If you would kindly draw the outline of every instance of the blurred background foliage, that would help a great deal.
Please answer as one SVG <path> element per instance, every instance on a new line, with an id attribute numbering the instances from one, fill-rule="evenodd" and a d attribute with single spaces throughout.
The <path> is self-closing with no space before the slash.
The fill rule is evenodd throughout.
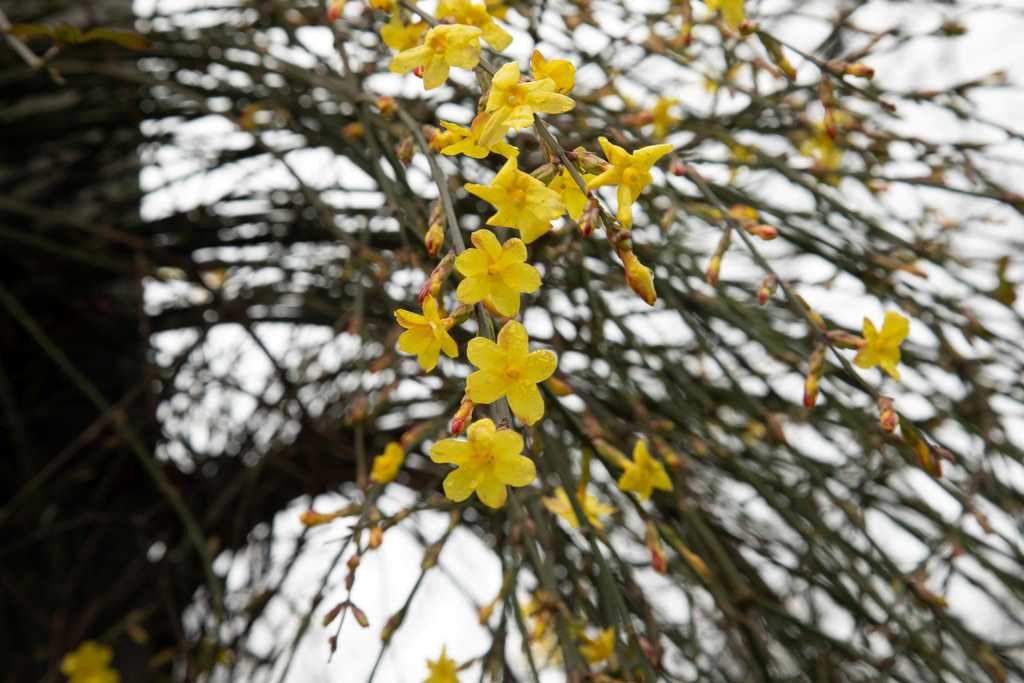
<path id="1" fill-rule="evenodd" d="M 939 88 L 913 82 L 935 76 L 978 12 L 1020 23 L 1020 7 L 960 2 L 748 2 L 748 14 L 780 39 L 799 76 L 789 81 L 756 35 L 741 39 L 695 1 L 690 42 L 682 34 L 690 4 L 567 2 L 509 3 L 515 55 L 524 63 L 533 46 L 578 65 L 577 109 L 549 120 L 563 147 L 596 149 L 600 134 L 633 148 L 654 142 L 651 107 L 659 94 L 680 98 L 665 126 L 676 160 L 700 171 L 707 185 L 662 173 L 635 209 L 634 241 L 641 260 L 655 270 L 659 303 L 650 309 L 632 294 L 602 233 L 584 239 L 570 222 L 530 247 L 546 286 L 524 305 L 531 338 L 557 351 L 570 396 L 547 394 L 548 416 L 531 434 L 542 479 L 518 513 L 468 510 L 453 521 L 485 540 L 500 562 L 507 590 L 486 628 L 494 642 L 476 664 L 506 681 L 532 678 L 513 646 L 531 631 L 515 604 L 542 583 L 557 590 L 534 595 L 558 622 L 617 627 L 619 657 L 604 673 L 622 680 L 753 681 L 1024 681 L 1021 516 L 1022 319 L 1016 296 L 1022 243 L 1021 133 L 988 112 L 995 95 L 1019 96 L 1020 85 L 1007 73 L 979 73 Z M 21 36 L 0 51 L 0 411 L 7 474 L 0 479 L 0 680 L 60 681 L 60 658 L 88 638 L 110 643 L 124 680 L 282 680 L 301 638 L 327 639 L 318 621 L 344 583 L 343 564 L 366 543 L 353 534 L 313 580 L 314 596 L 295 603 L 282 589 L 315 531 L 282 538 L 278 512 L 322 493 L 339 493 L 389 530 L 430 511 L 451 512 L 438 487 L 446 469 L 410 455 L 396 485 L 415 494 L 399 513 L 376 510 L 380 489 L 358 485 L 365 460 L 405 434 L 412 454 L 444 434 L 467 372 L 454 362 L 427 376 L 395 351 L 394 307 L 409 306 L 433 264 L 422 243 L 436 189 L 422 153 L 405 165 L 411 134 L 400 120 L 381 118 L 371 102 L 388 93 L 421 125 L 469 121 L 481 92 L 469 73 L 432 98 L 385 71 L 390 54 L 377 35 L 387 16 L 353 0 L 330 28 L 321 3 L 304 0 L 237 0 L 176 2 L 23 0 L 2 4 L 5 14 Z M 819 335 L 779 290 L 757 304 L 766 273 L 723 219 L 718 204 L 751 206 L 780 237 L 752 244 L 833 329 L 859 333 L 860 317 L 897 309 L 913 320 L 899 387 L 828 355 L 817 408 L 801 405 L 802 382 Z M 604 533 L 570 531 L 542 509 L 538 495 L 576 486 L 582 454 L 594 454 L 591 489 L 620 509 Z M 614 449 L 628 453 L 641 435 L 661 458 L 676 458 L 675 489 L 644 508 L 615 488 Z M 925 473 L 906 439 L 880 431 L 875 400 L 882 389 L 932 446 L 952 455 L 941 478 Z M 460 189 L 462 181 L 483 182 L 495 161 L 443 160 L 463 229 L 478 227 L 489 208 Z M 564 627 L 557 637 L 569 680 L 590 677 Z M 871 80 L 844 74 L 838 62 L 904 67 Z M 532 135 L 520 134 L 521 166 L 530 170 L 547 161 Z M 717 287 L 708 285 L 705 271 L 716 250 L 724 256 Z M 825 132 L 823 95 L 841 124 L 834 139 Z M 268 631 L 268 612 L 282 600 L 290 616 Z M 652 571 L 651 545 L 665 554 L 667 579 Z M 242 563 L 245 579 L 225 584 L 226 567 Z M 439 553 L 448 534 L 420 540 Z"/>

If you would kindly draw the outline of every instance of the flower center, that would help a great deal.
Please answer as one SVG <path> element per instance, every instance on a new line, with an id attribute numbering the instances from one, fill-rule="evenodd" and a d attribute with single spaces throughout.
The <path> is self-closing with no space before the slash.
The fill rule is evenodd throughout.
<path id="1" fill-rule="evenodd" d="M 517 185 L 509 189 L 507 193 L 510 203 L 517 205 L 522 205 L 525 201 L 526 192 L 522 187 Z"/>
<path id="2" fill-rule="evenodd" d="M 503 269 L 498 262 L 491 262 L 487 269 L 489 275 L 499 275 Z"/>
<path id="3" fill-rule="evenodd" d="M 622 179 L 624 185 L 636 187 L 643 184 L 644 176 L 643 172 L 631 167 L 623 171 Z"/>
<path id="4" fill-rule="evenodd" d="M 521 376 L 521 369 L 513 365 L 506 366 L 505 375 L 511 379 L 516 380 Z"/>
<path id="5" fill-rule="evenodd" d="M 437 54 L 442 54 L 446 51 L 447 43 L 446 39 L 440 35 L 434 34 L 426 41 L 429 48 Z"/>

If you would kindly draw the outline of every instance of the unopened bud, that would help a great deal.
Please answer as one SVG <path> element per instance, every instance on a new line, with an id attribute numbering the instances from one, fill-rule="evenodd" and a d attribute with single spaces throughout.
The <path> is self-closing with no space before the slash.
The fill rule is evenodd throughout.
<path id="1" fill-rule="evenodd" d="M 776 275 L 769 275 L 764 280 L 761 287 L 758 291 L 758 304 L 765 305 L 776 289 L 778 282 Z"/>
<path id="2" fill-rule="evenodd" d="M 369 628 L 369 621 L 365 613 L 359 608 L 356 605 L 349 603 L 349 606 L 356 621 L 363 628 Z"/>
<path id="3" fill-rule="evenodd" d="M 443 224 L 439 223 L 432 223 L 425 234 L 424 241 L 428 254 L 432 258 L 436 258 L 443 246 L 445 237 Z"/>
<path id="4" fill-rule="evenodd" d="M 421 288 L 418 296 L 418 300 L 421 305 L 428 295 L 438 300 L 443 283 L 449 278 L 454 268 L 455 256 L 453 251 L 449 251 L 445 256 L 432 271 L 430 275 Z M 430 247 L 428 240 L 427 245 L 429 251 Z M 430 233 L 428 229 L 428 238 Z"/>
<path id="5" fill-rule="evenodd" d="M 864 338 L 845 331 L 837 330 L 827 332 L 827 339 L 834 345 L 842 348 L 851 349 L 859 349 L 864 343 Z"/>
<path id="6" fill-rule="evenodd" d="M 557 396 L 562 397 L 568 396 L 574 394 L 573 388 L 566 382 L 558 377 L 552 376 L 545 383 L 548 389 Z"/>
<path id="7" fill-rule="evenodd" d="M 390 96 L 382 96 L 377 99 L 376 103 L 381 115 L 385 118 L 389 118 L 393 117 L 396 111 L 396 102 L 394 98 Z"/>
<path id="8" fill-rule="evenodd" d="M 383 537 L 383 529 L 381 525 L 377 524 L 371 530 L 368 547 L 371 549 L 378 549 L 382 543 Z"/>
<path id="9" fill-rule="evenodd" d="M 870 79 L 874 77 L 875 73 L 874 69 L 862 63 L 847 64 L 845 66 L 845 71 L 848 75 Z"/>
<path id="10" fill-rule="evenodd" d="M 653 569 L 660 574 L 666 574 L 668 570 L 668 563 L 660 537 L 653 522 L 648 521 L 646 525 L 645 534 L 645 543 L 651 555 L 651 564 Z"/>
<path id="11" fill-rule="evenodd" d="M 424 70 L 424 66 L 417 66 L 411 72 L 415 77 L 423 79 Z"/>
<path id="12" fill-rule="evenodd" d="M 620 254 L 624 264 L 627 283 L 647 304 L 653 306 L 657 298 L 654 283 L 653 271 L 642 264 L 632 251 L 626 251 Z"/>
<path id="13" fill-rule="evenodd" d="M 450 422 L 449 430 L 452 435 L 457 435 L 461 434 L 472 419 L 474 404 L 468 397 L 464 397 Z"/>
<path id="14" fill-rule="evenodd" d="M 585 173 L 598 174 L 602 173 L 610 167 L 609 163 L 598 156 L 582 147 L 577 147 L 572 151 L 571 156 Z"/>
<path id="15" fill-rule="evenodd" d="M 775 227 L 763 224 L 759 224 L 753 226 L 748 229 L 749 233 L 765 241 L 774 240 L 778 235 L 778 231 Z"/>
<path id="16" fill-rule="evenodd" d="M 360 565 L 361 559 L 361 555 L 357 553 L 351 556 L 347 562 L 346 565 L 350 571 L 354 571 Z"/>
<path id="17" fill-rule="evenodd" d="M 359 120 L 345 125 L 342 129 L 342 133 L 343 137 L 349 140 L 360 138 L 364 135 L 365 130 L 363 124 Z"/>
<path id="18" fill-rule="evenodd" d="M 407 168 L 411 165 L 415 152 L 415 147 L 413 139 L 411 135 L 406 135 L 399 143 L 396 149 L 396 155 L 400 162 Z"/>
<path id="19" fill-rule="evenodd" d="M 547 162 L 533 171 L 530 175 L 544 183 L 546 185 L 550 183 L 555 177 L 559 173 L 560 169 L 558 165 L 552 162 Z"/>
<path id="20" fill-rule="evenodd" d="M 340 18 L 347 0 L 331 0 L 327 10 L 327 18 L 328 22 L 333 22 Z"/>
<path id="21" fill-rule="evenodd" d="M 595 198 L 591 197 L 578 223 L 579 229 L 583 237 L 588 237 L 592 234 L 600 216 L 600 210 Z"/>
<path id="22" fill-rule="evenodd" d="M 341 611 L 344 606 L 344 603 L 339 603 L 330 610 L 325 614 L 322 620 L 322 626 L 325 627 L 329 625 L 338 615 Z"/>
<path id="23" fill-rule="evenodd" d="M 706 281 L 711 287 L 716 287 L 719 281 L 721 265 L 721 257 L 717 255 L 711 258 L 705 275 Z"/>
<path id="24" fill-rule="evenodd" d="M 669 167 L 669 172 L 676 176 L 681 177 L 686 175 L 687 171 L 685 161 L 678 157 L 674 157 L 670 160 Z"/>
<path id="25" fill-rule="evenodd" d="M 818 382 L 818 376 L 811 374 L 806 377 L 804 387 L 803 403 L 804 407 L 808 409 L 813 408 L 816 403 L 819 391 Z"/>

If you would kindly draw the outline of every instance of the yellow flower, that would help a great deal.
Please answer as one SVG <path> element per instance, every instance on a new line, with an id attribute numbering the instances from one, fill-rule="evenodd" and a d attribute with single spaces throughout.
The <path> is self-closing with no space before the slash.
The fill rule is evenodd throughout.
<path id="1" fill-rule="evenodd" d="M 112 652 L 110 647 L 98 644 L 92 641 L 86 641 L 80 645 L 78 649 L 65 655 L 61 663 L 61 672 L 69 678 L 70 683 L 120 683 L 120 674 L 110 667 Z"/>
<path id="2" fill-rule="evenodd" d="M 467 249 L 456 258 L 456 268 L 465 277 L 459 285 L 456 294 L 459 301 L 470 305 L 486 300 L 503 316 L 510 317 L 518 314 L 520 307 L 520 293 L 533 293 L 540 287 L 541 279 L 537 269 L 526 263 L 527 251 L 522 240 L 515 238 L 508 240 L 504 245 L 500 244 L 492 232 L 483 229 L 473 232 L 470 238 L 475 247 Z"/>
<path id="3" fill-rule="evenodd" d="M 400 309 L 394 312 L 398 324 L 407 330 L 399 337 L 398 343 L 399 349 L 405 353 L 417 355 L 419 364 L 426 372 L 430 372 L 436 365 L 441 351 L 453 358 L 458 357 L 458 347 L 448 331 L 454 322 L 450 317 L 441 318 L 438 305 L 434 298 L 428 295 L 422 303 L 423 315 Z"/>
<path id="4" fill-rule="evenodd" d="M 420 21 L 407 25 L 402 22 L 400 13 L 395 12 L 390 15 L 389 21 L 381 30 L 381 36 L 385 45 L 399 53 L 419 45 L 423 35 L 429 28 L 426 22 Z"/>
<path id="5" fill-rule="evenodd" d="M 468 69 L 474 69 L 479 62 L 480 52 L 479 39 L 482 33 L 479 28 L 459 24 L 435 26 L 426 33 L 424 44 L 406 49 L 393 57 L 389 67 L 390 71 L 405 74 L 419 67 L 423 67 L 423 85 L 426 90 L 434 89 L 444 84 L 448 77 L 449 68 L 453 66 Z"/>
<path id="6" fill-rule="evenodd" d="M 574 529 L 579 528 L 579 521 L 570 501 L 567 493 L 563 487 L 558 487 L 555 492 L 555 497 L 546 497 L 542 499 L 545 506 L 550 512 L 561 517 Z M 605 528 L 600 517 L 609 515 L 616 511 L 615 507 L 602 503 L 593 495 L 588 493 L 580 503 L 590 525 L 600 530 Z"/>
<path id="7" fill-rule="evenodd" d="M 399 443 L 395 442 L 390 442 L 386 446 L 383 454 L 375 456 L 372 466 L 371 476 L 371 480 L 378 483 L 387 483 L 394 480 L 403 462 L 405 456 L 404 451 Z"/>
<path id="8" fill-rule="evenodd" d="M 516 159 L 510 157 L 489 186 L 468 183 L 464 186 L 467 191 L 483 199 L 497 208 L 498 212 L 487 220 L 486 225 L 509 227 L 519 230 L 523 241 L 529 244 L 550 230 L 551 221 L 561 216 L 565 209 L 563 202 L 558 193 L 546 187 L 543 182 L 519 170 Z"/>
<path id="9" fill-rule="evenodd" d="M 453 18 L 457 23 L 476 27 L 482 30 L 482 38 L 496 51 L 501 52 L 512 43 L 512 36 L 497 24 L 483 3 L 472 3 L 468 0 L 440 0 L 437 7 L 436 19 Z"/>
<path id="10" fill-rule="evenodd" d="M 554 82 L 556 91 L 563 94 L 569 93 L 575 85 L 575 69 L 571 62 L 560 59 L 546 60 L 539 50 L 534 50 L 531 56 L 531 70 L 535 79 L 551 78 Z"/>
<path id="11" fill-rule="evenodd" d="M 654 282 L 653 272 L 638 259 L 633 251 L 620 253 L 623 262 L 627 283 L 648 305 L 653 306 L 657 298 Z"/>
<path id="12" fill-rule="evenodd" d="M 631 154 L 604 137 L 600 137 L 599 142 L 611 167 L 587 183 L 588 189 L 594 189 L 608 185 L 618 185 L 618 218 L 627 229 L 632 225 L 632 205 L 644 188 L 652 182 L 650 170 L 659 159 L 672 151 L 672 144 L 661 144 L 644 147 Z"/>
<path id="13" fill-rule="evenodd" d="M 373 9 L 384 12 L 391 12 L 395 9 L 396 0 L 369 0 L 368 4 Z"/>
<path id="14" fill-rule="evenodd" d="M 816 167 L 829 171 L 834 171 L 842 165 L 844 150 L 828 133 L 824 124 L 820 122 L 815 125 L 814 134 L 802 142 L 800 146 L 800 153 L 813 159 Z"/>
<path id="15" fill-rule="evenodd" d="M 721 10 L 726 23 L 734 28 L 738 28 L 745 20 L 744 4 L 744 0 L 706 0 L 706 4 L 709 10 L 714 11 Z"/>
<path id="16" fill-rule="evenodd" d="M 906 338 L 909 332 L 909 321 L 898 313 L 891 311 L 886 313 L 881 331 L 877 330 L 874 325 L 868 318 L 864 317 L 862 333 L 865 341 L 854 359 L 854 363 L 859 367 L 867 369 L 878 365 L 887 373 L 896 380 L 900 380 L 900 374 L 897 368 L 901 355 L 899 346 Z"/>
<path id="17" fill-rule="evenodd" d="M 560 195 L 565 206 L 568 214 L 573 221 L 578 221 L 586 208 L 589 198 L 580 188 L 568 169 L 563 167 L 562 172 L 553 178 L 548 187 Z M 592 174 L 581 174 L 586 183 L 597 176 Z"/>
<path id="18" fill-rule="evenodd" d="M 633 453 L 633 461 L 624 461 L 625 470 L 618 482 L 620 489 L 635 492 L 640 501 L 646 501 L 650 496 L 653 489 L 668 491 L 673 490 L 673 485 L 662 464 L 651 457 L 645 441 L 641 439 L 636 442 Z"/>
<path id="19" fill-rule="evenodd" d="M 482 502 L 493 509 L 503 506 L 507 499 L 507 486 L 522 487 L 530 484 L 536 479 L 536 469 L 533 461 L 522 455 L 524 444 L 522 437 L 515 431 L 510 429 L 496 430 L 493 420 L 485 418 L 471 424 L 467 431 L 468 440 L 454 439 L 445 439 L 434 444 L 430 451 L 430 458 L 437 463 L 456 465 L 456 469 L 448 474 L 443 483 L 445 495 L 454 502 L 463 502 L 475 492 Z"/>
<path id="20" fill-rule="evenodd" d="M 608 659 L 613 656 L 615 649 L 616 633 L 614 628 L 610 627 L 600 631 L 596 637 L 591 638 L 581 633 L 581 639 L 580 652 L 588 662 L 592 664 L 601 662 Z"/>
<path id="21" fill-rule="evenodd" d="M 436 138 L 438 147 L 444 143 L 440 150 L 443 155 L 453 155 L 464 154 L 473 158 L 479 159 L 486 158 L 492 151 L 508 158 L 516 157 L 519 152 L 517 148 L 503 140 L 504 135 L 507 129 L 501 131 L 501 135 L 487 147 L 480 144 L 480 136 L 484 128 L 493 115 L 482 111 L 473 120 L 469 129 L 450 122 L 441 121 L 441 125 L 447 130 Z"/>
<path id="22" fill-rule="evenodd" d="M 655 139 L 664 139 L 670 130 L 680 119 L 670 114 L 669 110 L 678 103 L 678 99 L 659 97 L 656 102 L 651 112 Z"/>
<path id="23" fill-rule="evenodd" d="M 520 70 L 517 62 L 510 62 L 503 65 L 494 75 L 485 108 L 486 112 L 491 112 L 495 115 L 484 128 L 481 134 L 481 143 L 487 145 L 502 135 L 503 131 L 499 133 L 501 126 L 517 130 L 533 125 L 534 115 L 538 113 L 557 114 L 571 110 L 576 104 L 571 98 L 556 91 L 555 80 L 548 78 L 524 82 L 520 82 Z"/>
<path id="24" fill-rule="evenodd" d="M 524 423 L 532 425 L 544 415 L 544 402 L 537 384 L 549 378 L 557 367 L 557 357 L 552 351 L 544 350 L 530 352 L 528 335 L 522 324 L 514 320 L 509 320 L 498 334 L 497 343 L 482 337 L 473 338 L 466 349 L 469 362 L 480 368 L 467 377 L 466 394 L 475 404 L 489 404 L 503 397 L 507 398 L 512 412 Z"/>
<path id="25" fill-rule="evenodd" d="M 440 657 L 435 661 L 428 660 L 427 664 L 429 673 L 428 677 L 422 683 L 458 683 L 458 678 L 457 673 L 458 667 L 456 662 L 448 657 L 446 651 L 446 647 L 443 645 Z"/>

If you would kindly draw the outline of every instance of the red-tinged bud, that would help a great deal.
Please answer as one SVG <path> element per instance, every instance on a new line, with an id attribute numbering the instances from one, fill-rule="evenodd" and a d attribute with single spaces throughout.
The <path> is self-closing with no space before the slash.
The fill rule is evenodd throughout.
<path id="1" fill-rule="evenodd" d="M 365 129 L 362 123 L 363 122 L 355 121 L 345 125 L 342 129 L 342 133 L 343 137 L 349 140 L 357 139 L 363 137 Z"/>
<path id="2" fill-rule="evenodd" d="M 400 610 L 390 617 L 383 628 L 380 636 L 383 643 L 388 643 L 397 629 L 401 626 L 405 616 L 405 610 Z"/>
<path id="3" fill-rule="evenodd" d="M 806 377 L 804 387 L 803 403 L 804 407 L 808 409 L 813 408 L 816 403 L 819 391 L 818 382 L 818 376 L 811 374 Z"/>
<path id="4" fill-rule="evenodd" d="M 651 555 L 651 564 L 653 569 L 660 574 L 666 574 L 668 570 L 668 563 L 660 537 L 653 522 L 648 521 L 646 525 L 645 534 L 645 543 Z"/>
<path id="5" fill-rule="evenodd" d="M 670 160 L 669 167 L 669 172 L 676 176 L 681 177 L 685 176 L 687 171 L 686 168 L 686 164 L 684 160 L 678 157 L 674 157 Z"/>
<path id="6" fill-rule="evenodd" d="M 879 419 L 880 423 L 880 428 L 887 433 L 893 433 L 895 430 L 898 423 L 898 415 L 894 410 L 890 409 L 881 411 Z"/>
<path id="7" fill-rule="evenodd" d="M 325 627 L 329 625 L 339 615 L 345 604 L 346 603 L 339 603 L 330 610 L 325 614 L 322 620 L 322 626 Z"/>
<path id="8" fill-rule="evenodd" d="M 395 99 L 390 96 L 382 96 L 377 99 L 376 103 L 381 115 L 385 118 L 393 118 L 397 108 Z"/>
<path id="9" fill-rule="evenodd" d="M 438 299 L 444 282 L 449 278 L 453 270 L 455 261 L 455 256 L 453 251 L 449 251 L 433 270 L 419 292 L 418 299 L 421 305 L 428 295 Z M 430 230 L 428 230 L 427 239 L 428 253 L 430 249 Z M 443 240 L 443 230 L 441 236 Z"/>
<path id="10" fill-rule="evenodd" d="M 351 556 L 347 562 L 346 565 L 350 571 L 354 571 L 360 565 L 361 559 L 361 555 L 357 553 Z"/>
<path id="11" fill-rule="evenodd" d="M 653 113 L 650 111 L 644 111 L 622 117 L 622 123 L 627 126 L 641 127 L 653 122 Z"/>
<path id="12" fill-rule="evenodd" d="M 355 605 L 349 602 L 349 606 L 356 621 L 363 628 L 369 628 L 369 621 L 365 613 Z"/>
<path id="13" fill-rule="evenodd" d="M 652 270 L 642 264 L 632 251 L 627 251 L 620 254 L 624 264 L 627 283 L 647 304 L 652 306 L 656 303 L 657 296 L 654 285 L 654 279 Z"/>
<path id="14" fill-rule="evenodd" d="M 328 642 L 330 653 L 332 654 L 336 651 L 337 645 L 337 635 L 333 635 L 328 638 Z"/>
<path id="15" fill-rule="evenodd" d="M 769 275 L 764 280 L 761 287 L 758 292 L 758 301 L 760 305 L 765 305 L 776 289 L 778 281 L 775 275 Z"/>
<path id="16" fill-rule="evenodd" d="M 955 456 L 952 452 L 947 449 L 943 447 L 938 447 L 933 450 L 935 454 L 940 460 L 944 460 L 952 464 L 956 464 L 957 461 Z"/>
<path id="17" fill-rule="evenodd" d="M 757 224 L 748 229 L 749 233 L 765 241 L 774 240 L 778 235 L 778 231 L 775 227 L 763 224 Z"/>
<path id="18" fill-rule="evenodd" d="M 407 168 L 411 165 L 415 152 L 415 145 L 411 135 L 406 135 L 399 143 L 396 149 L 396 155 L 400 162 Z"/>
<path id="19" fill-rule="evenodd" d="M 718 285 L 720 275 L 721 263 L 721 257 L 716 255 L 711 258 L 706 273 L 706 281 L 710 286 L 715 287 Z"/>
<path id="20" fill-rule="evenodd" d="M 473 403 L 468 397 L 464 397 L 450 422 L 449 430 L 452 435 L 457 435 L 461 434 L 472 419 L 474 407 Z"/>
<path id="21" fill-rule="evenodd" d="M 870 79 L 874 77 L 875 73 L 874 69 L 862 63 L 854 63 L 852 64 L 847 64 L 845 70 L 848 75 Z"/>
<path id="22" fill-rule="evenodd" d="M 744 20 L 739 26 L 739 32 L 744 36 L 749 36 L 761 29 L 758 22 L 750 20 Z"/>
<path id="23" fill-rule="evenodd" d="M 327 10 L 327 21 L 332 22 L 338 20 L 342 13 L 347 0 L 331 0 Z"/>
<path id="24" fill-rule="evenodd" d="M 443 224 L 439 223 L 432 223 L 429 227 L 424 239 L 425 244 L 428 254 L 432 258 L 436 258 L 443 246 L 445 237 Z"/>
<path id="25" fill-rule="evenodd" d="M 347 591 L 351 592 L 354 585 L 355 577 L 355 572 L 349 572 L 346 574 L 345 581 L 345 587 Z"/>

